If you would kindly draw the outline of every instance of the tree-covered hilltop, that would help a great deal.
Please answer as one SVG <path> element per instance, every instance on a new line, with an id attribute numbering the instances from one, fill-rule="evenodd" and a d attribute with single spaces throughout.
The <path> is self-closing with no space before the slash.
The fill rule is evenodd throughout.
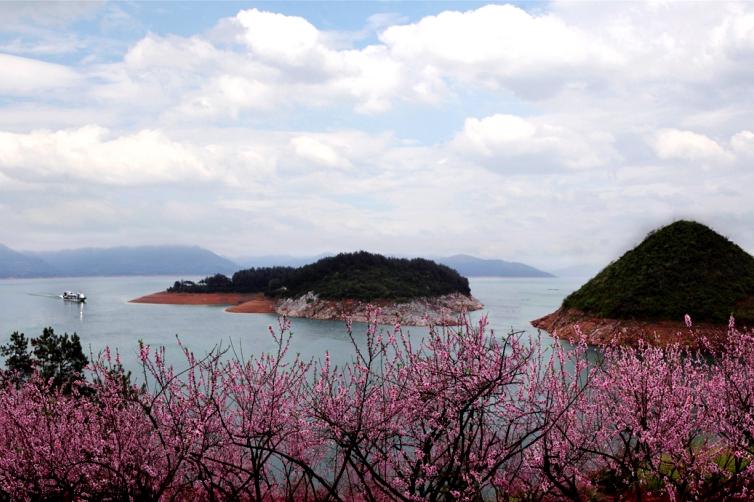
<path id="1" fill-rule="evenodd" d="M 238 271 L 230 278 L 220 274 L 206 278 L 196 283 L 188 281 L 178 281 L 167 291 L 176 292 L 219 292 L 262 293 L 272 296 L 294 297 L 313 292 L 326 299 L 352 299 L 366 301 L 381 299 L 408 299 L 420 297 L 437 296 L 453 293 L 470 294 L 468 280 L 449 267 L 421 258 L 410 259 L 392 258 L 361 251 L 353 253 L 341 253 L 336 256 L 323 258 L 314 263 L 300 267 L 272 267 L 254 268 Z"/>
<path id="2" fill-rule="evenodd" d="M 623 319 L 678 320 L 688 313 L 697 321 L 726 322 L 732 313 L 739 320 L 750 322 L 754 319 L 754 258 L 734 243 L 702 224 L 691 221 L 678 221 L 652 232 L 637 246 L 609 265 L 592 279 L 564 300 L 563 307 L 574 308 L 602 317 Z"/>

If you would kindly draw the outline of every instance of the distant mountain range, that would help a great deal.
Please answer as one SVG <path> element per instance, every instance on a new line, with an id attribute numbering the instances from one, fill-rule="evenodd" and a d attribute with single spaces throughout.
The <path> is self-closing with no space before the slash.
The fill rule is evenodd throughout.
<path id="1" fill-rule="evenodd" d="M 21 278 L 47 276 L 56 275 L 54 268 L 39 258 L 31 255 L 20 253 L 0 244 L 0 277 L 17 277 Z"/>
<path id="2" fill-rule="evenodd" d="M 21 253 L 0 245 L 0 277 L 105 276 L 132 275 L 200 275 L 220 273 L 231 273 L 238 269 L 238 265 L 208 250 L 194 246 L 146 246 L 134 247 L 90 248 L 45 252 L 33 252 Z"/>
<path id="3" fill-rule="evenodd" d="M 456 270 L 462 275 L 469 277 L 555 277 L 549 273 L 519 262 L 512 262 L 496 259 L 482 259 L 467 255 L 455 255 L 450 257 L 434 258 L 439 263 L 444 264 Z"/>
<path id="4" fill-rule="evenodd" d="M 583 265 L 574 265 L 553 270 L 553 274 L 558 277 L 591 278 L 599 272 L 600 268 L 593 265 L 581 264 Z"/>
<path id="5" fill-rule="evenodd" d="M 271 255 L 251 257 L 242 257 L 234 258 L 234 261 L 239 264 L 242 268 L 253 268 L 281 266 L 299 267 L 313 263 L 322 258 L 335 255 L 337 253 L 323 253 L 316 256 L 302 257 L 297 257 L 289 255 Z"/>
<path id="6" fill-rule="evenodd" d="M 236 264 L 208 250 L 195 246 L 141 246 L 139 247 L 90 248 L 39 253 L 35 254 L 56 269 L 69 276 L 102 275 L 157 275 L 230 273 L 238 269 Z"/>
<path id="7" fill-rule="evenodd" d="M 438 263 L 446 265 L 454 269 L 464 276 L 469 277 L 554 277 L 554 275 L 522 263 L 512 262 L 496 259 L 482 259 L 467 255 L 460 254 L 448 257 L 428 257 Z M 313 263 L 324 257 L 331 256 L 336 253 L 326 253 L 315 256 L 309 257 L 296 257 L 285 255 L 239 258 L 235 260 L 243 266 L 248 267 L 288 266 L 297 267 Z"/>
<path id="8" fill-rule="evenodd" d="M 315 262 L 334 253 L 327 253 L 309 257 L 297 257 L 286 255 L 274 255 L 240 258 L 229 260 L 206 249 L 195 246 L 144 246 L 134 247 L 88 248 L 42 252 L 18 252 L 0 244 L 0 278 L 17 277 L 94 276 L 143 275 L 192 275 L 231 274 L 240 269 L 255 267 L 285 266 L 298 267 Z M 553 277 L 548 273 L 521 263 L 490 259 L 481 259 L 466 255 L 456 255 L 449 257 L 431 257 L 434 261 L 449 266 L 467 277 L 485 276 L 496 277 Z"/>

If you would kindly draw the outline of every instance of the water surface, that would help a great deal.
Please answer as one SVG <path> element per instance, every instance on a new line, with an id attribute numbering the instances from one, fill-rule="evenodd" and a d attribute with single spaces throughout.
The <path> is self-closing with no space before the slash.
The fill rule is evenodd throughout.
<path id="1" fill-rule="evenodd" d="M 273 349 L 274 345 L 267 328 L 278 323 L 274 314 L 230 314 L 219 306 L 199 306 L 132 304 L 128 300 L 163 289 L 175 281 L 175 277 L 120 277 L 17 279 L 0 280 L 0 336 L 4 343 L 12 331 L 23 331 L 28 337 L 39 335 L 44 327 L 52 326 L 57 333 L 78 333 L 86 350 L 96 353 L 106 346 L 119 350 L 127 367 L 136 368 L 138 340 L 154 346 L 166 345 L 170 362 L 180 363 L 181 359 L 175 336 L 179 336 L 183 344 L 198 354 L 203 354 L 219 344 L 230 345 L 248 355 Z M 580 286 L 586 280 L 570 278 L 470 278 L 471 291 L 486 307 L 472 316 L 487 314 L 496 333 L 503 334 L 513 329 L 536 332 L 528 322 L 556 309 L 566 295 Z M 292 319 L 293 336 L 292 350 L 306 358 L 320 358 L 329 350 L 335 361 L 349 359 L 353 349 L 341 321 Z M 65 290 L 83 291 L 89 300 L 83 305 L 63 301 L 57 296 Z M 405 328 L 418 335 L 425 333 L 426 328 Z M 357 337 L 362 334 L 363 326 L 355 325 L 354 330 Z"/>

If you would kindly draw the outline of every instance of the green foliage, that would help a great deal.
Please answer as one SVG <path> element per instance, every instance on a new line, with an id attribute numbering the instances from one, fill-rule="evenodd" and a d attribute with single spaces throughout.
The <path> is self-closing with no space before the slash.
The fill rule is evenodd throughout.
<path id="1" fill-rule="evenodd" d="M 349 298 L 367 301 L 377 299 L 407 299 L 419 297 L 435 296 L 458 292 L 466 295 L 470 294 L 468 280 L 449 267 L 424 259 L 408 259 L 390 258 L 361 251 L 356 253 L 343 253 L 300 268 L 287 284 L 287 296 L 298 296 L 312 291 L 324 298 L 337 299 Z"/>
<path id="2" fill-rule="evenodd" d="M 8 371 L 14 373 L 17 380 L 26 380 L 33 372 L 34 367 L 32 357 L 28 350 L 29 343 L 24 334 L 17 331 L 11 334 L 9 343 L 0 347 L 0 354 L 5 360 Z"/>
<path id="3" fill-rule="evenodd" d="M 172 287 L 168 288 L 168 291 L 173 292 L 229 292 L 233 291 L 233 283 L 228 277 L 222 274 L 214 274 L 216 275 L 206 277 L 197 283 L 190 281 L 176 281 Z"/>
<path id="4" fill-rule="evenodd" d="M 206 278 L 199 282 L 206 284 L 207 287 L 215 291 L 226 292 L 232 290 L 232 281 L 226 276 L 222 274 L 216 274 Z"/>
<path id="5" fill-rule="evenodd" d="M 28 380 L 34 371 L 38 371 L 41 377 L 51 383 L 53 387 L 61 387 L 68 390 L 73 382 L 81 379 L 83 370 L 89 362 L 83 352 L 79 338 L 76 333 L 69 336 L 66 332 L 63 336 L 55 334 L 53 328 L 49 327 L 43 329 L 42 336 L 30 339 L 31 351 L 29 351 L 29 343 L 23 333 L 14 332 L 11 336 L 9 343 L 0 347 L 0 355 L 5 356 L 6 369 L 5 376 L 18 384 Z"/>
<path id="6" fill-rule="evenodd" d="M 233 274 L 232 279 L 233 288 L 236 292 L 251 293 L 261 292 L 270 295 L 275 295 L 285 293 L 285 284 L 290 283 L 294 274 L 298 269 L 291 267 L 263 267 L 261 268 L 253 268 L 239 271 Z"/>
<path id="7" fill-rule="evenodd" d="M 754 321 L 754 258 L 735 244 L 702 224 L 690 221 L 679 221 L 649 233 L 643 242 L 609 265 L 583 286 L 564 300 L 563 306 L 610 318 L 659 320 L 663 319 L 680 320 L 687 312 L 694 320 L 719 323 L 726 322 L 732 313 L 739 321 L 748 322 Z"/>
<path id="8" fill-rule="evenodd" d="M 311 291 L 327 299 L 353 299 L 367 301 L 379 299 L 406 299 L 447 294 L 457 292 L 468 295 L 470 291 L 467 279 L 448 267 L 422 258 L 411 259 L 391 258 L 362 251 L 354 253 L 342 253 L 299 268 L 285 267 L 253 268 L 236 272 L 230 280 L 232 292 L 253 293 L 260 292 L 272 296 L 296 297 Z M 215 292 L 228 291 L 226 282 L 214 275 L 195 284 L 188 281 L 178 282 L 168 291 L 203 292 Z"/>

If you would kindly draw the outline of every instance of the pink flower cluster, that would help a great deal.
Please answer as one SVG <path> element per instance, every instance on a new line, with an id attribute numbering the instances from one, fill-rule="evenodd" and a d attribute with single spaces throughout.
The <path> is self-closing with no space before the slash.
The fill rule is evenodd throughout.
<path id="1" fill-rule="evenodd" d="M 140 346 L 144 386 L 131 385 L 107 350 L 91 367 L 92 379 L 66 395 L 36 378 L 19 388 L 10 384 L 0 390 L 0 497 L 27 499 L 385 500 L 580 500 L 592 497 L 641 498 L 648 493 L 679 500 L 710 497 L 747 498 L 754 474 L 754 334 L 730 328 L 728 349 L 715 355 L 690 352 L 677 347 L 610 347 L 598 353 L 583 345 L 547 344 L 517 332 L 499 338 L 489 331 L 485 318 L 473 326 L 465 318 L 460 328 L 439 327 L 418 341 L 399 328 L 386 332 L 370 321 L 363 340 L 347 329 L 355 350 L 352 362 L 337 367 L 326 354 L 322 361 L 308 362 L 290 354 L 291 328 L 284 318 L 272 333 L 278 350 L 246 360 L 216 351 L 200 359 L 184 347 L 187 369 L 180 372 L 165 364 L 164 350 Z"/>

